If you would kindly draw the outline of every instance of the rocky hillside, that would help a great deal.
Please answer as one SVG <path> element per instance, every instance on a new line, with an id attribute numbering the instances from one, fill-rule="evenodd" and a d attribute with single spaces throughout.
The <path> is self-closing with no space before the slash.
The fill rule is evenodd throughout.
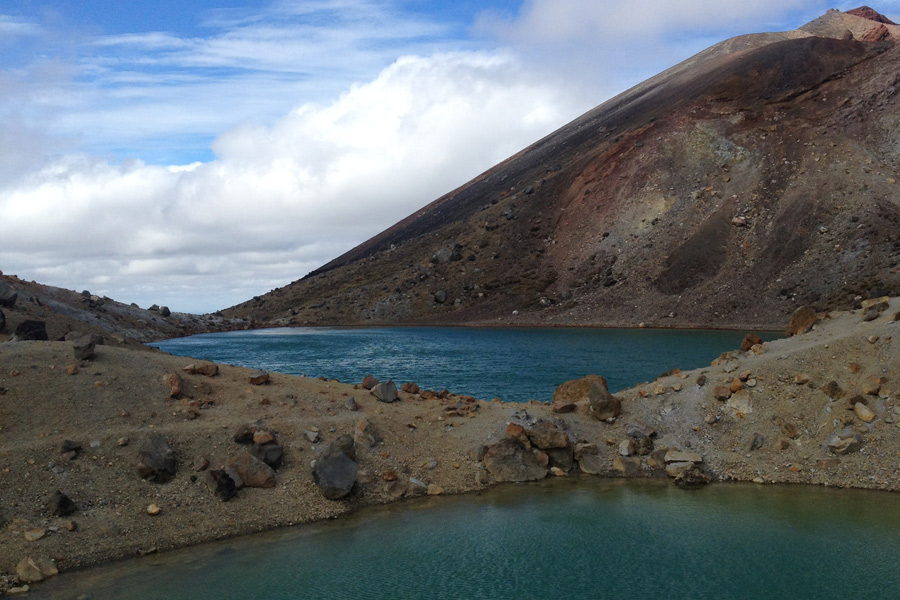
<path id="1" fill-rule="evenodd" d="M 101 335 L 109 345 L 139 345 L 148 341 L 181 336 L 210 330 L 243 327 L 243 322 L 227 320 L 217 315 L 199 316 L 181 313 L 173 313 L 166 307 L 154 306 L 143 309 L 134 304 L 129 305 L 92 294 L 88 291 L 77 292 L 26 281 L 0 273 L 0 342 L 15 340 L 60 339 L 73 332 Z"/>
<path id="2" fill-rule="evenodd" d="M 866 7 L 847 13 L 832 11 L 796 31 L 742 36 L 721 43 L 614 98 L 300 280 L 223 312 L 228 316 L 280 324 L 457 323 L 461 324 L 693 326 L 779 328 L 798 305 L 811 304 L 822 310 L 850 307 L 861 297 L 900 293 L 900 185 L 900 107 L 897 93 L 900 27 Z"/>

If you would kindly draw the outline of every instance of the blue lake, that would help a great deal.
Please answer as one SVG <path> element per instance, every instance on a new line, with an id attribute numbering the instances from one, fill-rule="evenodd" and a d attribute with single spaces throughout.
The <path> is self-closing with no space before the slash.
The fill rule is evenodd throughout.
<path id="1" fill-rule="evenodd" d="M 151 344 L 173 354 L 291 374 L 333 378 L 357 384 L 369 373 L 382 380 L 393 379 L 399 384 L 413 380 L 425 389 L 444 389 L 482 399 L 498 397 L 506 401 L 550 400 L 558 384 L 590 374 L 604 375 L 612 392 L 652 379 L 674 368 L 689 369 L 706 366 L 721 353 L 739 348 L 745 332 L 632 329 L 546 329 L 430 328 L 374 328 L 368 329 L 300 328 L 269 329 L 207 334 L 161 341 Z M 761 334 L 766 341 L 778 336 Z"/>
<path id="2" fill-rule="evenodd" d="M 35 588 L 32 598 L 74 599 L 83 594 L 92 600 L 362 599 L 596 599 L 653 598 L 674 600 L 895 598 L 900 584 L 900 497 L 891 493 L 804 487 L 723 484 L 685 491 L 664 481 L 605 480 L 584 478 L 504 486 L 472 496 L 427 498 L 363 511 L 349 517 L 140 559 L 55 578 Z"/>

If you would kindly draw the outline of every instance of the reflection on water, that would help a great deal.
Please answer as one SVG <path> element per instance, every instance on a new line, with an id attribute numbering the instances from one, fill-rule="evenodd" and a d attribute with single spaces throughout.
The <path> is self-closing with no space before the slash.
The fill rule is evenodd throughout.
<path id="1" fill-rule="evenodd" d="M 429 498 L 365 510 L 337 521 L 304 526 L 120 563 L 107 568 L 61 576 L 37 588 L 34 598 L 74 598 L 85 593 L 95 600 L 110 599 L 367 598 L 747 598 L 890 598 L 900 582 L 896 564 L 900 542 L 900 496 L 890 493 L 793 486 L 713 485 L 697 490 L 681 490 L 664 481 L 628 481 L 578 478 L 498 487 L 477 495 Z"/>

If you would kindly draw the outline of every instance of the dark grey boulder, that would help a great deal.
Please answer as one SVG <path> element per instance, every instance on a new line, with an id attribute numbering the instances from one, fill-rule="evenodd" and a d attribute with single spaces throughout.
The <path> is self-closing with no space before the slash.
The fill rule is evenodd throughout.
<path id="1" fill-rule="evenodd" d="M 72 340 L 74 356 L 76 360 L 89 360 L 95 356 L 95 347 L 104 343 L 103 337 L 98 334 L 83 334 L 75 337 Z"/>
<path id="2" fill-rule="evenodd" d="M 356 476 L 359 472 L 359 466 L 356 461 L 356 450 L 353 444 L 353 439 L 348 435 L 343 435 L 331 443 L 317 460 L 313 472 L 313 478 L 324 496 L 330 500 L 339 500 L 351 492 L 356 482 Z"/>
<path id="3" fill-rule="evenodd" d="M 18 294 L 13 288 L 3 281 L 0 281 L 0 306 L 8 308 L 12 308 L 17 300 Z"/>
<path id="4" fill-rule="evenodd" d="M 542 465 L 536 454 L 516 440 L 505 438 L 488 447 L 484 455 L 483 462 L 487 470 L 496 481 L 505 482 L 519 482 L 539 480 L 547 476 L 547 468 Z"/>
<path id="5" fill-rule="evenodd" d="M 1 309 L 0 312 L 0 332 L 4 331 L 6 327 L 6 319 L 5 315 Z"/>
<path id="6" fill-rule="evenodd" d="M 251 446 L 250 453 L 255 457 L 260 460 L 273 469 L 277 469 L 281 466 L 283 459 L 283 447 L 277 441 L 264 444 L 255 443 Z"/>
<path id="7" fill-rule="evenodd" d="M 59 490 L 58 490 L 49 497 L 47 504 L 47 509 L 51 515 L 61 517 L 70 515 L 76 512 L 77 508 L 74 502 L 65 494 Z"/>
<path id="8" fill-rule="evenodd" d="M 204 482 L 208 489 L 221 501 L 226 501 L 234 497 L 237 493 L 237 487 L 233 479 L 222 469 L 209 469 L 204 474 Z"/>
<path id="9" fill-rule="evenodd" d="M 158 483 L 164 483 L 170 480 L 176 474 L 176 464 L 174 452 L 169 446 L 163 434 L 153 434 L 144 442 L 139 451 L 139 460 L 138 473 L 145 479 Z"/>
<path id="10" fill-rule="evenodd" d="M 380 383 L 372 388 L 372 392 L 379 401 L 387 403 L 391 403 L 396 401 L 399 399 L 396 385 L 392 380 L 389 380 L 384 383 Z"/>
<path id="11" fill-rule="evenodd" d="M 325 451 L 316 461 L 313 471 L 314 479 L 324 497 L 333 500 L 338 500 L 348 495 L 355 485 L 359 467 L 355 459 L 355 450 L 352 438 L 348 435 L 343 435 L 331 443 Z"/>
<path id="12" fill-rule="evenodd" d="M 46 329 L 46 325 L 44 321 L 29 320 L 25 320 L 18 325 L 10 341 L 45 341 L 49 339 Z"/>

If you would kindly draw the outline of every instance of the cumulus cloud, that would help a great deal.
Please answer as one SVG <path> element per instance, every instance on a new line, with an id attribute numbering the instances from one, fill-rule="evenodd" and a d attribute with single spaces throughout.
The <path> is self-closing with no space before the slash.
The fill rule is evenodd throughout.
<path id="1" fill-rule="evenodd" d="M 367 84 L 355 85 L 330 104 L 304 104 L 269 126 L 243 125 L 223 133 L 213 144 L 216 160 L 177 167 L 154 166 L 135 161 L 118 164 L 83 155 L 72 155 L 56 160 L 0 193 L 0 206 L 6 230 L 0 264 L 29 264 L 34 275 L 68 287 L 98 286 L 90 291 L 144 304 L 161 303 L 184 310 L 209 310 L 230 305 L 298 278 L 503 159 L 565 121 L 572 111 L 560 89 L 532 79 L 512 56 L 503 53 L 469 52 L 401 57 Z"/>

